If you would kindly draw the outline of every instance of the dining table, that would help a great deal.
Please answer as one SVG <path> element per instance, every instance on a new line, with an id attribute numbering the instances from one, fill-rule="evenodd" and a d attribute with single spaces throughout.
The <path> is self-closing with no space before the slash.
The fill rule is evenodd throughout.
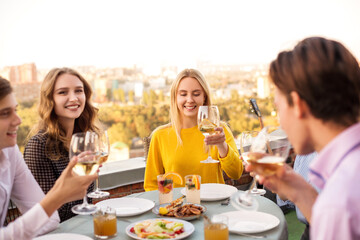
<path id="1" fill-rule="evenodd" d="M 249 236 L 245 236 L 230 232 L 229 237 L 230 240 L 241 239 L 257 239 L 252 236 L 264 237 L 261 239 L 288 239 L 287 223 L 282 211 L 273 201 L 261 196 L 254 196 L 259 203 L 258 212 L 268 213 L 274 216 L 280 220 L 279 224 L 275 227 L 269 230 L 263 232 L 253 233 Z M 84 235 L 96 240 L 94 233 L 93 219 L 92 215 L 78 215 L 70 219 L 61 223 L 57 229 L 47 234 L 64 233 L 72 233 Z M 141 214 L 133 216 L 117 217 L 117 235 L 113 239 L 129 240 L 134 239 L 127 235 L 125 230 L 130 224 L 148 219 L 159 218 L 151 209 Z M 205 213 L 208 217 L 216 214 L 220 214 L 232 211 L 240 211 L 230 204 L 224 204 L 224 200 L 219 200 L 217 201 L 201 201 L 201 205 L 206 207 L 207 209 Z M 188 221 L 195 226 L 195 231 L 185 239 L 194 240 L 204 239 L 204 227 L 203 218 L 199 217 L 200 218 Z M 153 191 L 141 192 L 122 197 L 125 198 L 142 198 L 150 200 L 157 204 L 159 200 L 159 193 L 157 189 Z M 183 196 L 181 192 L 181 188 L 174 188 L 173 198 L 175 199 Z"/>

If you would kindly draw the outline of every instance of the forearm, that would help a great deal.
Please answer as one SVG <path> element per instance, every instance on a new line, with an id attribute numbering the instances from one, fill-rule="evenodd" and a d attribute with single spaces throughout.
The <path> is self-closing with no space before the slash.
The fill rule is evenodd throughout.
<path id="1" fill-rule="evenodd" d="M 310 225 L 311 221 L 311 218 L 312 208 L 315 202 L 318 195 L 318 193 L 311 185 L 306 182 L 300 188 L 294 189 L 290 195 L 289 194 L 289 198 L 300 210 L 309 223 Z M 298 189 L 302 189 L 299 192 Z"/>
<path id="2" fill-rule="evenodd" d="M 43 208 L 49 217 L 59 208 L 65 203 L 65 201 L 62 197 L 61 198 L 62 194 L 57 192 L 57 189 L 51 189 L 40 202 L 40 204 Z"/>
<path id="3" fill-rule="evenodd" d="M 224 143 L 219 146 L 218 147 L 219 156 L 222 158 L 225 158 L 227 156 L 229 149 L 229 148 L 226 142 L 222 142 Z"/>

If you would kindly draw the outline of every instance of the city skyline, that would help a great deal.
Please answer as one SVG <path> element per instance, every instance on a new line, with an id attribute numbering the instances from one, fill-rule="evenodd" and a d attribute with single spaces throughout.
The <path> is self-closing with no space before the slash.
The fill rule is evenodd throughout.
<path id="1" fill-rule="evenodd" d="M 100 67 L 141 66 L 150 74 L 159 70 L 161 65 L 174 65 L 180 68 L 195 67 L 198 61 L 206 61 L 216 64 L 266 64 L 276 57 L 279 51 L 292 47 L 297 41 L 310 36 L 322 36 L 340 41 L 360 60 L 360 34 L 357 30 L 360 20 L 360 15 L 356 13 L 360 6 L 360 1 L 354 0 L 287 1 L 283 0 L 268 1 L 264 0 L 254 1 L 170 1 L 160 0 L 146 1 L 142 0 L 134 1 L 127 0 L 121 1 L 110 0 L 101 2 L 80 0 L 75 1 L 15 0 L 1 0 L 0 5 L 0 69 L 6 66 L 18 65 L 33 62 L 40 68 L 89 65 Z"/>

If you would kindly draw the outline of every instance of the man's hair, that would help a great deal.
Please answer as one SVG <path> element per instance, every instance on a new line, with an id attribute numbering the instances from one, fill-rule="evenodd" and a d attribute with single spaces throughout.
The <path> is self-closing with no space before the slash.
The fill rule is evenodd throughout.
<path id="1" fill-rule="evenodd" d="M 13 91 L 9 81 L 4 78 L 0 76 L 0 100 L 1 100 Z"/>
<path id="2" fill-rule="evenodd" d="M 294 91 L 307 103 L 313 116 L 326 122 L 329 121 L 342 125 L 347 126 L 351 125 L 357 121 L 360 113 L 360 71 L 358 62 L 352 54 L 339 42 L 319 37 L 311 37 L 303 40 L 296 45 L 293 50 L 280 52 L 275 60 L 271 62 L 269 73 L 271 79 L 276 86 L 282 93 L 286 95 L 289 105 L 293 104 L 290 93 Z"/>

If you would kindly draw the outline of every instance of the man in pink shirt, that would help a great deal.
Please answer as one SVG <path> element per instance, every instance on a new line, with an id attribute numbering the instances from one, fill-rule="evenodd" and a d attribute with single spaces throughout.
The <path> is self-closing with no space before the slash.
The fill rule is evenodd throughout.
<path id="1" fill-rule="evenodd" d="M 299 175 L 294 172 L 290 167 L 285 166 L 274 176 L 261 179 L 265 186 L 295 203 L 304 215 L 310 224 L 310 233 L 311 239 L 360 239 L 360 188 L 354 186 L 360 182 L 360 124 L 358 120 L 360 112 L 360 71 L 358 62 L 355 58 L 341 43 L 318 37 L 306 38 L 297 44 L 293 50 L 279 53 L 276 59 L 270 65 L 270 77 L 275 86 L 275 103 L 277 107 L 281 126 L 286 132 L 297 154 L 305 154 L 315 151 L 319 153 L 310 166 L 310 181 L 322 192 L 318 194 L 316 190 Z M 251 171 L 252 167 L 248 166 L 247 170 Z"/>

